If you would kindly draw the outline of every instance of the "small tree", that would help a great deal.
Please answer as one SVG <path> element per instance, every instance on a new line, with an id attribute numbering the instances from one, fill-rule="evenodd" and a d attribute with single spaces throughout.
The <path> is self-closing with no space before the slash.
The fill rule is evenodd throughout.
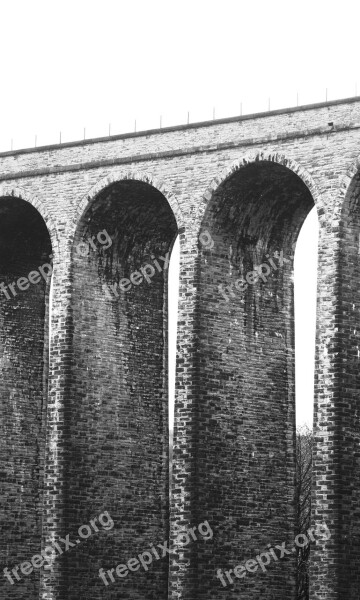
<path id="1" fill-rule="evenodd" d="M 297 431 L 296 442 L 296 490 L 297 534 L 304 533 L 311 527 L 311 494 L 312 472 L 313 432 L 308 426 L 304 426 Z M 309 575 L 310 543 L 303 548 L 298 547 L 297 552 L 297 600 L 309 600 Z"/>

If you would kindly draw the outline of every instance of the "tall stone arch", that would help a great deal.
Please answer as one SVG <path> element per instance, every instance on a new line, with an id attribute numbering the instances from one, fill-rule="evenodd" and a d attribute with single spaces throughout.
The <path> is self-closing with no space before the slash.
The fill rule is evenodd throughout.
<path id="1" fill-rule="evenodd" d="M 2 488 L 2 510 L 5 516 L 6 528 L 2 535 L 0 562 L 8 569 L 7 576 L 3 571 L 0 583 L 0 594 L 12 600 L 20 596 L 35 600 L 39 599 L 40 587 L 40 572 L 31 568 L 27 577 L 19 570 L 19 566 L 41 550 L 44 521 L 44 474 L 48 393 L 49 319 L 49 287 L 52 269 L 51 258 L 57 240 L 53 221 L 41 202 L 21 189 L 10 185 L 0 184 L 0 344 L 1 349 L 0 366 L 0 453 Z"/>
<path id="2" fill-rule="evenodd" d="M 107 584 L 99 575 L 99 569 L 109 570 L 150 548 L 152 544 L 163 543 L 169 536 L 168 419 L 167 362 L 167 270 L 172 246 L 177 234 L 176 217 L 170 205 L 175 200 L 164 196 L 165 186 L 161 183 L 157 189 L 149 175 L 135 176 L 113 174 L 97 184 L 79 204 L 78 213 L 82 211 L 75 233 L 72 252 L 72 266 L 71 319 L 73 324 L 72 357 L 66 413 L 66 469 L 64 473 L 66 525 L 68 531 L 107 511 L 114 523 L 112 530 L 95 534 L 83 545 L 73 550 L 71 560 L 64 561 L 62 578 L 66 581 L 66 598 L 77 598 L 86 592 L 94 598 L 103 598 L 104 586 L 112 585 L 114 595 L 123 594 L 140 598 L 148 597 L 167 598 L 168 558 L 157 560 L 154 554 L 151 569 L 118 576 L 112 571 L 115 582 L 106 574 Z M 89 572 L 93 574 L 89 579 L 80 575 Z"/>
<path id="3" fill-rule="evenodd" d="M 295 591 L 295 562 L 293 554 L 279 565 L 270 566 L 271 577 L 263 577 L 261 570 L 240 580 L 232 574 L 232 584 L 223 573 L 267 550 L 267 544 L 293 543 L 295 534 L 295 424 L 293 254 L 298 234 L 308 213 L 320 197 L 320 192 L 308 172 L 294 161 L 280 154 L 259 151 L 246 155 L 216 176 L 202 197 L 205 209 L 198 233 L 207 232 L 213 243 L 204 245 L 199 238 L 199 253 L 194 265 L 194 318 L 188 326 L 187 336 L 192 342 L 191 349 L 182 357 L 178 380 L 182 400 L 176 410 L 174 464 L 175 474 L 182 483 L 182 508 L 178 513 L 177 528 L 181 523 L 181 510 L 192 525 L 208 520 L 214 535 L 183 548 L 173 531 L 173 540 L 177 553 L 177 573 L 173 572 L 172 582 L 173 598 L 179 588 L 186 599 L 218 598 L 224 592 L 229 599 L 245 594 L 247 599 L 270 598 L 288 598 Z M 183 375 L 192 372 L 192 384 L 187 393 L 182 387 Z M 185 425 L 185 439 L 176 427 L 176 421 Z M 217 569 L 222 569 L 223 584 Z"/>
<path id="4" fill-rule="evenodd" d="M 179 228 L 183 221 L 183 215 L 177 197 L 165 182 L 155 177 L 152 173 L 147 171 L 121 170 L 112 170 L 107 176 L 101 178 L 89 191 L 89 192 L 80 199 L 77 206 L 75 216 L 75 226 L 82 217 L 87 207 L 102 190 L 116 182 L 129 180 L 146 183 L 158 190 L 166 199 L 176 219 Z"/>
<path id="5" fill-rule="evenodd" d="M 316 546 L 311 567 L 312 598 L 319 600 L 336 599 L 344 597 L 354 600 L 358 597 L 360 585 L 359 563 L 360 559 L 360 525 L 359 518 L 360 504 L 359 500 L 360 484 L 359 470 L 360 464 L 359 446 L 360 440 L 359 392 L 360 388 L 359 369 L 360 291 L 359 287 L 360 271 L 359 259 L 360 237 L 360 157 L 349 166 L 339 183 L 338 190 L 339 210 L 335 224 L 332 255 L 333 271 L 332 296 L 325 286 L 322 292 L 332 306 L 328 320 L 323 323 L 324 337 L 320 350 L 321 360 L 319 371 L 318 416 L 317 435 L 321 442 L 316 448 L 314 473 L 315 477 L 314 513 L 317 522 L 328 521 L 332 535 L 320 547 Z M 326 287 L 330 288 L 330 276 Z"/>

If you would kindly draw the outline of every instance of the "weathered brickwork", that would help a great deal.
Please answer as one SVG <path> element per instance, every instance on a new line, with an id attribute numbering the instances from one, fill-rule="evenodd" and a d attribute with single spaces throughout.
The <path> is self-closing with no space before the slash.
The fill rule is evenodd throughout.
<path id="1" fill-rule="evenodd" d="M 95 251 L 90 247 L 88 257 L 83 257 L 74 251 L 74 292 L 73 311 L 74 327 L 73 360 L 69 401 L 69 420 L 68 469 L 66 477 L 68 505 L 67 529 L 76 531 L 76 526 L 107 509 L 116 523 L 116 531 L 93 537 L 68 558 L 69 598 L 100 597 L 104 592 L 104 584 L 98 575 L 100 566 L 108 569 L 139 554 L 153 543 L 161 543 L 169 536 L 168 467 L 168 427 L 167 378 L 164 369 L 164 339 L 163 314 L 166 297 L 164 286 L 164 261 L 176 234 L 176 221 L 164 197 L 150 185 L 142 182 L 126 181 L 111 186 L 99 195 L 83 217 L 75 238 L 75 249 L 81 238 L 89 241 L 94 235 L 97 247 Z M 132 597 L 166 598 L 168 561 L 157 561 L 149 572 L 130 573 L 122 583 L 120 579 L 107 590 L 107 598 L 118 598 L 120 585 L 123 594 Z M 141 268 L 152 264 L 155 271 L 151 278 L 141 280 Z M 102 231 L 107 231 L 109 241 L 101 247 L 95 235 Z M 129 279 L 133 273 L 137 273 L 135 286 Z M 146 267 L 145 273 L 152 274 L 152 269 Z"/>
<path id="2" fill-rule="evenodd" d="M 349 100 L 109 138 L 0 154 L 0 274 L 5 285 L 37 269 L 53 255 L 54 269 L 51 284 L 43 278 L 9 299 L 1 292 L 1 425 L 0 448 L 1 495 L 0 596 L 12 600 L 93 600 L 123 598 L 131 600 L 288 599 L 294 595 L 295 573 L 293 556 L 223 588 L 215 571 L 232 568 L 272 545 L 294 539 L 294 459 L 295 437 L 293 259 L 297 236 L 309 211 L 315 204 L 320 222 L 316 369 L 315 432 L 314 523 L 327 522 L 332 537 L 313 546 L 311 572 L 312 600 L 357 600 L 360 587 L 360 497 L 359 354 L 360 100 Z M 167 271 L 164 260 L 178 234 L 181 248 L 173 477 L 168 481 L 167 316 Z M 60 536 L 76 540 L 78 528 L 107 510 L 114 522 L 112 530 L 99 530 L 50 564 L 10 584 L 1 571 L 28 560 Z M 105 586 L 98 569 L 110 570 L 169 538 L 174 554 L 153 562 L 147 573 L 141 568 Z M 184 547 L 178 540 L 179 531 L 207 520 L 212 527 L 213 539 L 199 539 Z M 234 283 L 261 264 L 270 265 L 270 273 L 243 287 Z M 130 286 L 123 283 L 147 264 L 155 266 L 150 281 L 136 279 Z M 198 237 L 209 231 L 214 245 L 206 247 Z M 227 299 L 219 292 L 218 285 L 232 286 Z"/>
<path id="3" fill-rule="evenodd" d="M 295 536 L 294 509 L 295 476 L 294 461 L 294 379 L 293 248 L 300 228 L 313 203 L 309 190 L 294 173 L 281 165 L 266 162 L 252 164 L 241 168 L 225 181 L 214 194 L 203 219 L 203 227 L 213 233 L 214 249 L 203 251 L 200 275 L 200 341 L 198 369 L 200 383 L 197 446 L 198 460 L 201 465 L 198 496 L 200 519 L 210 518 L 216 533 L 198 560 L 201 584 L 197 594 L 198 598 L 217 598 L 219 593 L 212 584 L 212 576 L 218 566 L 235 565 L 257 555 L 269 541 L 292 544 Z M 293 588 L 294 564 L 292 560 L 285 563 L 275 563 L 265 578 L 262 571 L 233 587 L 226 597 L 238 598 L 240 588 L 249 600 L 265 596 L 271 589 L 272 597 L 291 596 Z M 257 265 L 261 265 L 262 278 L 249 275 Z M 235 287 L 234 283 L 242 277 L 244 282 Z M 226 294 L 218 292 L 219 284 Z"/>
<path id="4" fill-rule="evenodd" d="M 0 282 L 4 284 L 4 292 L 1 296 L 1 375 L 0 390 L 1 418 L 0 422 L 1 494 L 2 526 L 0 553 L 2 565 L 9 564 L 14 565 L 24 561 L 37 552 L 40 547 L 43 509 L 44 454 L 47 395 L 46 372 L 48 368 L 48 337 L 45 326 L 47 285 L 45 279 L 38 274 L 37 286 L 20 282 L 20 287 L 10 285 L 48 261 L 51 250 L 49 234 L 39 213 L 28 203 L 20 199 L 7 197 L 2 199 L 0 210 L 1 214 L 0 228 L 1 232 Z M 37 598 L 39 583 L 39 572 L 36 577 L 26 578 L 12 586 L 2 580 L 1 585 L 9 599 L 22 598 Z"/>

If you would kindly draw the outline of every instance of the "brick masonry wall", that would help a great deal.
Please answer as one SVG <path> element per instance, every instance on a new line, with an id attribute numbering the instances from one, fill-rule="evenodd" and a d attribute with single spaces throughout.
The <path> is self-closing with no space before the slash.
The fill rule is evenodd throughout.
<path id="1" fill-rule="evenodd" d="M 176 232 L 175 220 L 164 197 L 148 184 L 128 181 L 111 186 L 98 196 L 82 219 L 74 241 L 74 278 L 73 313 L 74 325 L 73 360 L 68 410 L 69 427 L 67 452 L 68 464 L 66 473 L 67 493 L 66 525 L 69 532 L 107 510 L 114 521 L 114 530 L 94 535 L 68 557 L 66 573 L 68 580 L 67 598 L 76 600 L 80 596 L 95 598 L 118 598 L 119 594 L 127 598 L 166 599 L 168 560 L 156 561 L 147 574 L 142 569 L 121 579 L 115 575 L 116 582 L 106 589 L 98 574 L 99 568 L 111 569 L 150 548 L 151 543 L 163 543 L 169 535 L 167 378 L 164 369 L 164 345 L 167 335 L 162 325 L 165 297 L 164 283 L 167 279 L 164 259 L 169 251 Z M 88 256 L 82 257 L 76 250 L 79 243 L 88 244 L 93 237 L 96 250 L 90 247 Z M 140 269 L 145 267 L 148 278 L 147 282 Z"/>
<path id="2" fill-rule="evenodd" d="M 360 134 L 360 103 L 357 99 L 273 113 L 0 155 L 0 196 L 17 214 L 19 197 L 39 212 L 47 226 L 54 257 L 44 485 L 43 545 L 55 534 L 66 535 L 111 505 L 117 525 L 112 531 L 89 539 L 41 575 L 41 598 L 60 600 L 70 597 L 116 597 L 122 583 L 106 588 L 95 578 L 98 565 L 115 566 L 125 554 L 144 549 L 167 530 L 165 434 L 165 281 L 159 276 L 147 296 L 142 286 L 113 302 L 103 296 L 100 285 L 114 282 L 143 260 L 152 245 L 157 253 L 171 247 L 177 228 L 181 241 L 181 258 L 174 463 L 170 517 L 175 554 L 170 560 L 169 599 L 232 598 L 239 592 L 221 589 L 214 567 L 233 566 L 265 541 L 276 543 L 292 537 L 294 402 L 291 266 L 247 291 L 244 305 L 234 299 L 221 307 L 214 286 L 227 280 L 229 273 L 245 272 L 264 254 L 279 250 L 290 252 L 302 222 L 313 201 L 316 205 L 320 224 L 316 380 L 314 521 L 327 521 L 333 537 L 313 549 L 312 599 L 357 598 L 359 486 L 354 473 L 358 465 L 357 362 L 357 287 L 357 213 L 349 199 L 358 197 L 357 177 Z M 46 293 L 39 289 L 35 294 L 37 308 L 25 326 L 36 349 L 22 355 L 24 383 L 33 361 L 38 365 L 37 390 L 46 383 L 46 322 Z M 291 560 L 285 569 L 247 581 L 246 597 L 287 598 L 293 582 Z M 128 598 L 166 597 L 166 562 L 155 564 L 150 576 L 135 573 L 123 584 Z M 110 264 L 101 247 L 79 262 L 74 255 L 75 244 L 98 229 L 110 228 L 118 241 L 112 247 Z M 182 547 L 175 541 L 177 530 L 207 518 L 214 529 L 214 540 Z M 41 456 L 25 445 L 25 435 L 18 445 L 19 460 L 40 474 L 30 495 L 33 506 L 41 488 Z M 29 421 L 41 418 L 40 394 L 20 383 L 24 406 L 34 406 Z M 10 394 L 16 375 L 11 371 L 11 381 L 3 376 L 3 415 L 15 411 Z M 31 598 L 30 577 L 23 588 L 5 583 L 10 598 Z M 197 239 L 204 226 L 214 235 L 215 249 L 206 252 Z M 17 334 L 11 353 L 15 357 L 26 330 L 14 316 Z M 27 527 L 23 526 L 13 556 L 23 554 Z M 4 515 L 9 523 L 19 523 L 9 499 Z M 31 555 L 38 550 L 40 524 L 31 539 Z M 26 507 L 27 524 L 34 522 L 36 510 Z M 31 245 L 37 227 L 28 219 Z M 34 425 L 33 445 L 44 434 Z M 11 496 L 15 489 L 11 477 L 5 481 Z M 26 249 L 29 267 L 36 254 Z M 252 529 L 260 522 L 259 535 Z M 238 250 L 230 257 L 230 245 Z"/>
<path id="3" fill-rule="evenodd" d="M 334 228 L 331 240 L 329 225 L 323 233 L 324 239 L 320 243 L 320 262 L 322 269 L 319 273 L 318 315 L 317 326 L 318 347 L 316 363 L 316 395 L 315 406 L 317 441 L 314 458 L 315 464 L 315 485 L 313 490 L 314 512 L 314 521 L 319 522 L 325 518 L 333 523 L 333 536 L 317 552 L 311 565 L 311 579 L 315 598 L 357 597 L 360 589 L 359 566 L 360 555 L 359 538 L 359 448 L 360 438 L 358 401 L 359 393 L 359 285 L 359 181 L 358 166 L 355 162 L 349 169 L 339 194 L 343 201 L 338 227 Z M 328 292 L 332 278 L 334 291 L 330 297 Z M 326 303 L 332 305 L 327 311 Z"/>
<path id="4" fill-rule="evenodd" d="M 340 486 L 341 496 L 339 497 L 341 510 L 340 517 L 340 535 L 343 566 L 340 580 L 342 588 L 346 589 L 350 598 L 359 594 L 360 584 L 360 549 L 359 545 L 360 533 L 359 507 L 360 471 L 359 376 L 359 360 L 360 352 L 359 339 L 360 317 L 360 292 L 358 283 L 360 276 L 359 263 L 360 241 L 359 173 L 356 172 L 346 196 L 342 213 L 342 221 L 341 225 L 342 241 L 339 264 L 339 278 L 341 303 L 339 343 L 343 349 L 343 357 L 340 384 L 339 403 L 344 408 L 340 423 L 337 423 L 337 433 L 339 437 L 341 472 Z M 346 517 L 351 514 L 352 520 Z M 344 397 L 343 390 L 347 392 Z"/>
<path id="5" fill-rule="evenodd" d="M 46 377 L 44 371 L 48 346 L 48 337 L 45 332 L 46 294 L 47 288 L 45 280 L 38 274 L 36 285 L 20 280 L 21 289 L 16 284 L 20 277 L 25 277 L 48 260 L 51 253 L 50 239 L 43 220 L 33 207 L 22 200 L 11 198 L 4 198 L 1 203 L 0 240 L 0 282 L 4 285 L 0 300 L 1 326 L 0 330 L 1 360 L 0 401 L 1 405 L 0 434 L 1 494 L 1 535 L 0 558 L 1 565 L 11 568 L 25 561 L 39 550 L 41 539 L 43 504 L 44 454 L 47 395 Z M 39 571 L 26 577 L 20 573 L 20 578 L 13 586 L 1 573 L 0 584 L 0 597 L 9 599 L 26 598 L 33 600 L 38 599 L 39 576 Z M 15 282 L 12 291 L 8 286 Z"/>
<path id="6" fill-rule="evenodd" d="M 240 169 L 224 182 L 215 193 L 204 216 L 203 228 L 211 232 L 214 243 L 213 249 L 203 250 L 200 269 L 200 333 L 198 358 L 199 392 L 197 450 L 199 521 L 208 518 L 214 527 L 214 538 L 198 553 L 199 585 L 196 598 L 217 598 L 224 592 L 220 581 L 215 579 L 216 568 L 227 569 L 254 557 L 270 544 L 285 542 L 291 547 L 295 537 L 294 495 L 295 466 L 294 462 L 295 432 L 293 265 L 293 247 L 304 219 L 314 205 L 309 190 L 297 176 L 278 164 L 256 163 Z M 292 597 L 294 593 L 294 555 L 290 560 L 272 564 L 266 577 L 261 570 L 232 585 L 225 597 L 235 599 L 240 594 L 251 600 L 270 594 L 274 597 Z M 263 279 L 253 273 L 255 267 L 260 265 Z M 235 282 L 242 278 L 244 282 L 235 287 Z"/>

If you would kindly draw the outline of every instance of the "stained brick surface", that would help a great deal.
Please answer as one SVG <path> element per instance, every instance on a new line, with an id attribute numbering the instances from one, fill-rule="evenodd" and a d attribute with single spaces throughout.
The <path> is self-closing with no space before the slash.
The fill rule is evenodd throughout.
<path id="1" fill-rule="evenodd" d="M 288 599 L 293 593 L 294 564 L 291 559 L 224 590 L 216 576 L 216 568 L 232 568 L 268 545 L 292 540 L 294 483 L 294 349 L 292 261 L 274 271 L 267 282 L 259 281 L 225 302 L 216 287 L 244 275 L 277 251 L 290 258 L 302 221 L 315 203 L 320 222 L 316 376 L 314 522 L 328 522 L 331 540 L 314 546 L 311 583 L 313 600 L 357 599 L 359 587 L 359 416 L 358 412 L 359 194 L 360 100 L 354 99 L 297 109 L 0 155 L 1 282 L 25 276 L 55 254 L 50 300 L 51 329 L 49 338 L 48 287 L 43 281 L 9 300 L 1 296 L 1 425 L 0 450 L 2 533 L 0 547 L 1 569 L 29 559 L 58 536 L 76 537 L 78 528 L 107 509 L 115 523 L 113 530 L 96 533 L 48 567 L 11 585 L 0 573 L 0 594 L 8 599 L 93 600 L 106 598 L 194 600 L 201 599 Z M 167 274 L 158 272 L 150 284 L 143 282 L 111 300 L 104 292 L 103 284 L 112 285 L 171 249 L 177 231 L 180 236 L 181 258 L 173 473 L 169 514 L 167 495 L 167 316 L 166 312 Z M 97 573 L 100 567 L 112 568 L 168 537 L 169 524 L 174 553 L 170 560 L 155 561 L 147 573 L 137 571 L 105 588 Z M 213 540 L 200 540 L 182 548 L 176 540 L 178 531 L 207 519 L 214 532 Z M 103 230 L 111 235 L 114 243 L 107 249 L 96 241 L 88 256 L 80 257 L 75 247 Z M 206 249 L 198 240 L 202 230 L 209 230 L 215 247 Z"/>
<path id="2" fill-rule="evenodd" d="M 43 510 L 44 453 L 47 388 L 44 368 L 47 364 L 48 338 L 45 332 L 46 282 L 42 277 L 40 282 L 26 290 L 13 287 L 14 294 L 8 287 L 4 288 L 9 298 L 2 294 L 0 311 L 1 319 L 0 339 L 1 349 L 1 370 L 0 393 L 1 416 L 0 423 L 1 491 L 1 533 L 0 560 L 2 566 L 13 566 L 29 559 L 40 548 Z M 51 252 L 49 236 L 44 223 L 38 212 L 29 204 L 20 199 L 4 198 L 0 205 L 1 221 L 0 281 L 7 286 L 46 262 Z M 28 598 L 34 600 L 38 598 L 39 572 L 28 577 L 23 577 L 13 586 L 1 574 L 0 588 L 3 599 Z"/>
<path id="3" fill-rule="evenodd" d="M 104 584 L 98 575 L 99 567 L 113 568 L 149 548 L 150 544 L 168 539 L 168 429 L 167 378 L 164 369 L 164 343 L 167 336 L 163 324 L 163 310 L 166 303 L 165 286 L 167 272 L 162 267 L 176 232 L 175 220 L 164 197 L 148 184 L 128 181 L 105 190 L 82 220 L 75 242 L 81 239 L 88 240 L 105 229 L 112 243 L 107 249 L 95 238 L 97 250 L 90 249 L 87 258 L 74 254 L 74 356 L 69 406 L 69 467 L 67 472 L 68 498 L 67 522 L 69 531 L 105 510 L 109 511 L 116 525 L 110 534 L 95 535 L 68 558 L 69 598 L 78 598 L 80 593 L 93 598 L 103 598 Z M 120 593 L 130 598 L 166 598 L 168 560 L 155 561 L 149 572 L 139 571 L 131 573 L 123 580 L 119 578 L 105 593 L 108 598 L 118 598 Z M 109 287 L 129 277 L 145 265 L 153 265 L 155 272 L 148 282 L 135 277 L 136 285 L 127 284 L 123 290 Z M 108 286 L 106 295 L 102 285 Z"/>
<path id="4" fill-rule="evenodd" d="M 199 553 L 198 562 L 201 581 L 197 594 L 198 598 L 217 598 L 220 591 L 213 588 L 213 574 L 218 567 L 235 566 L 267 550 L 267 544 L 286 542 L 291 547 L 295 536 L 294 509 L 294 447 L 295 443 L 294 384 L 293 246 L 304 218 L 313 205 L 310 192 L 298 177 L 278 164 L 258 163 L 244 167 L 228 179 L 213 196 L 203 220 L 203 227 L 213 233 L 214 248 L 203 251 L 200 266 L 200 290 L 201 300 L 198 366 L 200 385 L 198 416 L 197 455 L 199 479 L 198 501 L 199 519 L 209 518 L 215 529 L 214 539 Z M 286 593 L 290 598 L 293 590 L 294 559 L 273 564 L 267 576 L 260 570 L 240 581 L 227 594 L 227 598 L 237 598 L 240 593 L 254 600 L 267 594 L 279 597 Z M 260 265 L 263 279 L 254 273 L 254 268 Z M 234 287 L 240 277 L 245 283 Z"/>

